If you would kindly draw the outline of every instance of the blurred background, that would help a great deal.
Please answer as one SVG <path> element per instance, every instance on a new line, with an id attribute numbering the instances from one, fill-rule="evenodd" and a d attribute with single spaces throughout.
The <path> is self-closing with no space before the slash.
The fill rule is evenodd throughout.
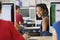
<path id="1" fill-rule="evenodd" d="M 52 32 L 52 24 L 55 22 L 60 20 L 59 17 L 60 17 L 59 12 L 60 14 L 60 7 L 59 9 L 60 5 L 59 7 L 60 3 L 59 4 L 60 0 L 0 0 L 1 1 L 4 3 L 5 2 L 12 2 L 16 5 L 20 6 L 21 12 L 23 16 L 24 22 L 24 24 L 21 24 L 24 26 L 24 30 L 21 32 L 30 32 L 31 36 L 35 36 L 30 39 L 36 38 L 36 40 L 38 39 L 39 40 L 41 38 L 41 40 L 43 40 L 44 39 L 45 40 L 45 38 L 45 37 L 44 37 L 40 37 L 40 25 L 41 27 L 40 23 L 41 25 L 41 20 L 37 20 L 36 17 L 36 4 L 43 3 L 45 3 L 47 6 L 49 11 L 49 15 L 50 19 L 49 17 L 50 21 L 49 20 L 50 24 L 51 24 L 49 30 L 51 34 Z M 48 37 L 46 37 L 47 38 L 46 40 L 51 40 L 52 40 L 52 36 Z M 53 15 L 53 13 L 54 13 L 54 14 Z"/>

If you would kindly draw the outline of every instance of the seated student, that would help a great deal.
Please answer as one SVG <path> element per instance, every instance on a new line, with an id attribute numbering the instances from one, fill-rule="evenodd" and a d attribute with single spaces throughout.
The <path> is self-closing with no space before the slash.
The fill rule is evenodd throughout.
<path id="1" fill-rule="evenodd" d="M 20 11 L 20 7 L 16 5 L 16 24 L 17 30 L 20 30 L 24 27 L 20 26 L 24 23 L 24 20 Z"/>
<path id="2" fill-rule="evenodd" d="M 22 36 L 15 28 L 12 23 L 12 22 L 4 20 L 3 21 L 0 15 L 0 40 L 27 40 L 28 36 L 24 35 L 26 36 Z M 0 0 L 0 14 L 1 16 L 2 8 L 2 4 Z"/>
<path id="3" fill-rule="evenodd" d="M 53 24 L 53 31 L 52 29 L 53 35 L 53 40 L 60 40 L 60 21 L 56 22 Z"/>
<path id="4" fill-rule="evenodd" d="M 22 34 L 23 34 L 22 29 L 23 31 L 23 26 L 21 26 L 24 22 L 24 20 L 20 10 L 20 8 L 17 4 L 16 6 L 16 26 L 18 31 Z M 26 36 L 30 37 L 30 35 L 28 35 L 28 32 Z M 25 34 L 24 32 L 24 34 L 23 37 Z"/>
<path id="5" fill-rule="evenodd" d="M 37 4 L 36 6 L 37 14 L 38 17 L 42 18 L 42 21 L 40 31 L 40 35 L 43 36 L 51 36 L 53 34 L 50 34 L 49 29 L 49 17 L 47 16 L 48 14 L 48 9 L 46 5 L 47 4 L 42 3 L 41 4 Z"/>

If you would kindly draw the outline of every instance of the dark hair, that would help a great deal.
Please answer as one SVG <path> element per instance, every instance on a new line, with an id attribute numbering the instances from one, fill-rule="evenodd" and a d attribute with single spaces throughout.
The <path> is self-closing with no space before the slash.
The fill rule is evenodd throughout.
<path id="1" fill-rule="evenodd" d="M 46 10 L 47 14 L 48 13 L 48 9 L 46 5 L 47 4 L 42 3 L 41 4 L 37 4 L 36 7 L 41 7 L 42 9 Z"/>
<path id="2" fill-rule="evenodd" d="M 2 4 L 0 0 L 0 11 L 2 8 Z"/>
<path id="3" fill-rule="evenodd" d="M 20 6 L 16 5 L 16 10 L 20 8 Z"/>

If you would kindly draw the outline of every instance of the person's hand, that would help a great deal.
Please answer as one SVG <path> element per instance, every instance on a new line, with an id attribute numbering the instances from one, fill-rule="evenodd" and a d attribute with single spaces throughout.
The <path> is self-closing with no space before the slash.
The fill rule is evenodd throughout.
<path id="1" fill-rule="evenodd" d="M 24 36 L 25 40 L 29 39 L 30 37 L 30 35 L 26 33 L 24 33 L 23 38 Z"/>
<path id="2" fill-rule="evenodd" d="M 24 28 L 23 25 L 19 24 L 16 23 L 16 29 L 18 30 L 22 30 Z"/>

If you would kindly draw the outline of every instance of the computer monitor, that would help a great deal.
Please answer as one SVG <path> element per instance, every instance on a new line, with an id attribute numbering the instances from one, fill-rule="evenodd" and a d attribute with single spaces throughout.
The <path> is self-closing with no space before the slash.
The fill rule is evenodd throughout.
<path id="1" fill-rule="evenodd" d="M 20 10 L 22 14 L 24 19 L 26 18 L 27 19 L 35 19 L 36 12 L 35 7 L 21 7 L 20 9 L 22 10 Z"/>
<path id="2" fill-rule="evenodd" d="M 29 7 L 29 12 L 31 20 L 32 19 L 36 19 L 36 7 L 34 5 L 33 7 Z"/>
<path id="3" fill-rule="evenodd" d="M 50 21 L 51 27 L 53 23 L 57 21 L 60 21 L 60 2 L 51 2 L 50 13 Z"/>
<path id="4" fill-rule="evenodd" d="M 11 21 L 14 22 L 14 3 L 2 3 L 2 19 L 5 20 Z"/>
<path id="5" fill-rule="evenodd" d="M 20 11 L 22 15 L 24 20 L 28 20 L 30 17 L 29 11 L 29 7 L 20 7 L 21 10 Z"/>
<path id="6" fill-rule="evenodd" d="M 20 9 L 22 10 L 20 10 L 24 18 L 25 17 L 29 17 L 29 8 L 27 7 L 21 7 Z"/>

